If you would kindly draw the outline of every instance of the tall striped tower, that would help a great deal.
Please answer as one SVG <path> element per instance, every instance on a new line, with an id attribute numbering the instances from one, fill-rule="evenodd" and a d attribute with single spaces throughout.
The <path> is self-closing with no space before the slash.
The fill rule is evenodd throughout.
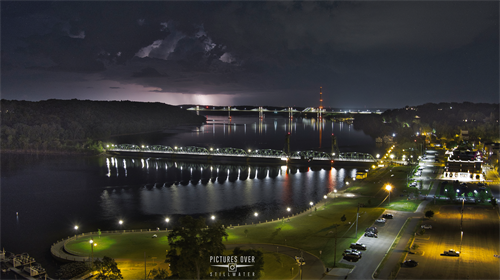
<path id="1" fill-rule="evenodd" d="M 320 106 L 319 107 L 320 111 L 323 109 L 322 102 L 323 101 L 322 96 L 322 87 L 320 87 Z"/>
<path id="2" fill-rule="evenodd" d="M 318 118 L 322 118 L 322 115 L 321 117 L 323 107 L 322 104 L 323 101 L 322 96 L 322 87 L 320 87 L 320 104 L 318 112 Z"/>

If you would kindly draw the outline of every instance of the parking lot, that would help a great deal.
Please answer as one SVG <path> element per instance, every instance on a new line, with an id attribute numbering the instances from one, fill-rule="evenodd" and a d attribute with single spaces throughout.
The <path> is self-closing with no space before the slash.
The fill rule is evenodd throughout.
<path id="1" fill-rule="evenodd" d="M 439 212 L 432 220 L 424 220 L 423 224 L 432 225 L 432 229 L 425 230 L 424 234 L 417 237 L 414 244 L 419 246 L 416 250 L 419 254 L 409 254 L 406 258 L 418 261 L 418 266 L 413 268 L 403 266 L 398 274 L 397 279 L 500 279 L 500 260 L 493 255 L 500 255 L 499 226 L 499 217 L 497 211 L 485 206 L 473 206 L 465 205 L 463 219 L 463 237 L 460 230 L 461 214 L 461 205 L 442 206 Z M 446 256 L 442 255 L 444 251 L 450 249 L 460 251 L 460 257 Z"/>

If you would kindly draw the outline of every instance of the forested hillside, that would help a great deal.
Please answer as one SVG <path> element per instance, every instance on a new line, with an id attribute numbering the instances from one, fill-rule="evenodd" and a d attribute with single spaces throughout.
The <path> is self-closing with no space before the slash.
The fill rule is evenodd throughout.
<path id="1" fill-rule="evenodd" d="M 78 100 L 50 100 L 34 102 L 27 101 L 1 100 L 1 150 L 36 151 L 83 151 L 90 148 L 95 150 L 100 148 L 99 140 L 112 135 L 129 134 L 156 131 L 169 127 L 186 124 L 199 125 L 205 122 L 205 117 L 196 114 L 177 107 L 161 103 L 146 103 L 126 101 L 100 101 Z"/>
<path id="2" fill-rule="evenodd" d="M 441 138 L 454 139 L 456 135 L 460 133 L 460 129 L 468 130 L 472 140 L 484 140 L 499 141 L 499 104 L 490 104 L 465 102 L 463 103 L 438 103 L 440 104 L 428 103 L 423 105 L 403 108 L 399 109 L 387 110 L 380 115 L 355 115 L 354 128 L 361 130 L 374 137 L 396 134 L 398 143 L 410 140 L 417 132 L 422 133 L 430 133 L 437 138 Z"/>

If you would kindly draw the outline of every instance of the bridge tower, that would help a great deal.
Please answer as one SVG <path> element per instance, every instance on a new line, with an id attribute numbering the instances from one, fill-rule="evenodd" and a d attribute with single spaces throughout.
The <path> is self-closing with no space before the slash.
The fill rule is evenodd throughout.
<path id="1" fill-rule="evenodd" d="M 331 156 L 336 158 L 337 157 L 339 156 L 339 150 L 336 137 L 332 132 L 331 143 Z"/>
<path id="2" fill-rule="evenodd" d="M 320 100 L 320 105 L 318 109 L 318 119 L 321 119 L 322 117 L 321 113 L 322 114 L 323 107 L 322 102 L 323 102 L 322 95 L 322 87 L 320 87 L 320 97 L 319 102 Z"/>

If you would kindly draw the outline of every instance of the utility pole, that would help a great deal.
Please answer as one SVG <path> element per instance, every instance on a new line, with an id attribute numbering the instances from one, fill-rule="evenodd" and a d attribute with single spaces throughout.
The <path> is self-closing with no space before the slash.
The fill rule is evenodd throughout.
<path id="1" fill-rule="evenodd" d="M 334 268 L 336 265 L 336 260 L 337 244 L 337 229 L 338 225 L 336 225 L 335 228 L 335 240 L 334 255 Z"/>
<path id="2" fill-rule="evenodd" d="M 359 212 L 360 204 L 358 201 L 358 205 L 356 217 L 356 231 L 355 236 L 357 239 L 358 227 L 358 220 Z"/>

